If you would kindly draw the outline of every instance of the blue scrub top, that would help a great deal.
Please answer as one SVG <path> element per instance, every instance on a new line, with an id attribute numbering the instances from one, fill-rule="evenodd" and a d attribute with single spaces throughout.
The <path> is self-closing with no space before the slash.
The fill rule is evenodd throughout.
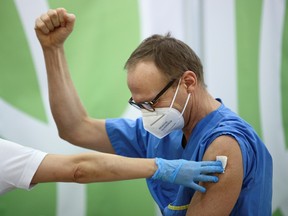
<path id="1" fill-rule="evenodd" d="M 129 157 L 150 158 L 160 157 L 166 159 L 183 159 L 197 161 L 201 161 L 207 148 L 218 137 L 222 135 L 230 135 L 237 141 L 240 147 L 242 154 L 244 175 L 242 187 L 239 197 L 230 215 L 243 215 L 248 216 L 257 215 L 262 216 L 271 215 L 272 193 L 272 158 L 265 146 L 251 126 L 236 114 L 222 104 L 218 109 L 212 112 L 200 121 L 194 128 L 185 148 L 182 147 L 182 140 L 183 134 L 181 130 L 174 131 L 162 139 L 158 139 L 143 128 L 142 118 L 134 120 L 124 119 L 108 119 L 106 122 L 106 129 L 111 142 L 114 149 L 117 154 Z M 147 184 L 151 194 L 158 205 L 163 215 L 168 216 L 172 215 L 177 216 L 185 216 L 188 206 L 195 191 L 193 189 L 157 180 L 147 179 Z"/>

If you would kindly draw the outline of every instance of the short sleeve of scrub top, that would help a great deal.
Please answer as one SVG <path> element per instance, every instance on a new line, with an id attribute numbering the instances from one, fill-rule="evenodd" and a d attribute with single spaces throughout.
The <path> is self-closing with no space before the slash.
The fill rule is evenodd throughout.
<path id="1" fill-rule="evenodd" d="M 147 143 L 151 136 L 148 132 L 144 130 L 142 122 L 140 119 L 132 120 L 118 118 L 120 119 L 106 119 L 106 130 L 111 143 L 116 153 L 116 154 L 128 157 L 133 157 L 146 158 L 147 150 Z"/>

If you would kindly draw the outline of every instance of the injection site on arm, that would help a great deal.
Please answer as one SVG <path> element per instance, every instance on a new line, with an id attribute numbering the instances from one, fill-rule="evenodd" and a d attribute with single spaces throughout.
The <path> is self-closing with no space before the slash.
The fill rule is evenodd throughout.
<path id="1" fill-rule="evenodd" d="M 226 164 L 227 166 L 228 157 L 226 156 L 216 156 L 216 161 L 221 161 L 223 169 L 223 174 L 225 172 Z"/>

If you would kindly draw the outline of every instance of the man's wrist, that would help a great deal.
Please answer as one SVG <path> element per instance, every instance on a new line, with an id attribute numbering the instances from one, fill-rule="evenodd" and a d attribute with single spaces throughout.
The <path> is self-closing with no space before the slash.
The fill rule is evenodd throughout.
<path id="1" fill-rule="evenodd" d="M 159 162 L 160 159 L 159 158 L 155 158 L 154 161 L 154 167 L 155 171 L 152 177 L 152 179 L 159 179 L 160 177 L 161 166 Z"/>

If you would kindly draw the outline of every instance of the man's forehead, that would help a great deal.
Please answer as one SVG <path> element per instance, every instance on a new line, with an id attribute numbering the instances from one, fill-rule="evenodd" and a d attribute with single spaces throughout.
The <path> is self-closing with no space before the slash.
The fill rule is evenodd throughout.
<path id="1" fill-rule="evenodd" d="M 162 71 L 160 71 L 152 61 L 143 61 L 139 62 L 132 67 L 128 69 L 128 74 L 127 72 L 128 79 L 130 79 L 134 81 L 141 81 L 145 82 L 145 80 L 149 80 L 150 82 L 154 82 L 158 83 L 167 82 L 168 79 L 167 78 Z"/>
<path id="2" fill-rule="evenodd" d="M 129 68 L 127 75 L 127 83 L 132 95 L 132 98 L 136 101 L 141 101 L 155 97 L 155 96 L 167 83 L 167 79 L 163 73 L 157 69 L 153 62 L 140 62 L 132 68 Z"/>

